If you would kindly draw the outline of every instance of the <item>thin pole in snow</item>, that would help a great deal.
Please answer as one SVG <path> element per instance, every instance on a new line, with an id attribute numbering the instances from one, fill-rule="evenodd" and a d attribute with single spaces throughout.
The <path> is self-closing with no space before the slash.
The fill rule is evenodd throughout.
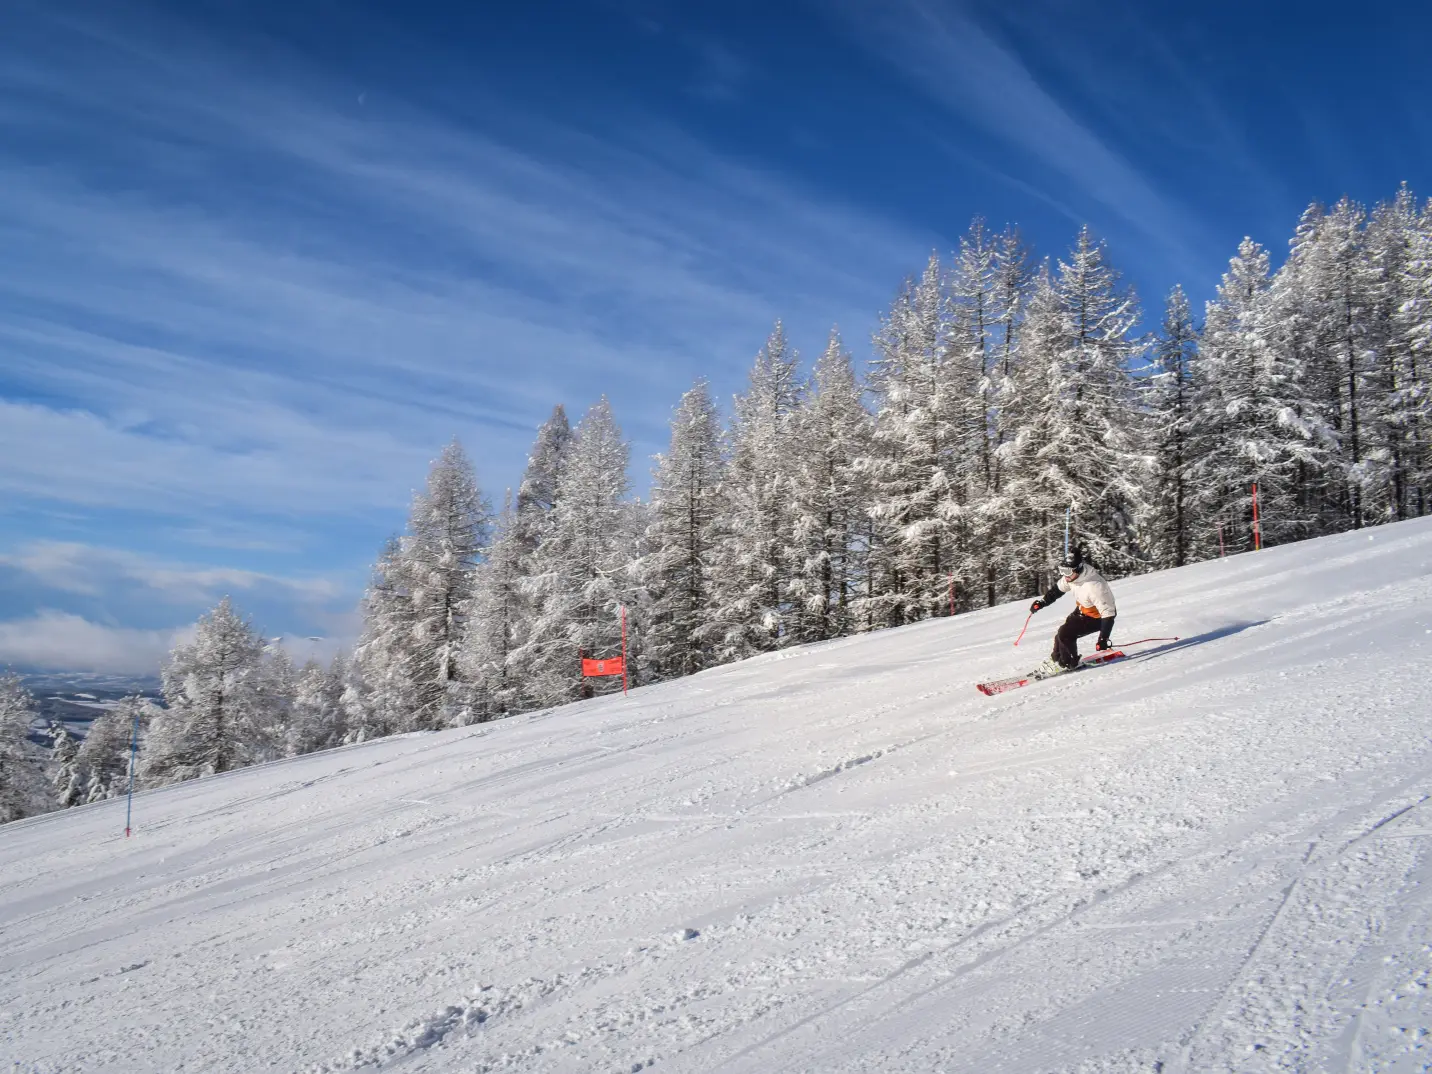
<path id="1" fill-rule="evenodd" d="M 1223 524 L 1220 520 L 1218 524 L 1218 531 L 1220 547 L 1220 558 L 1226 557 L 1226 553 L 1224 539 Z"/>
<path id="2" fill-rule="evenodd" d="M 128 787 L 125 838 L 129 838 L 131 834 L 132 806 L 137 749 L 137 740 L 139 725 L 139 717 L 138 706 L 136 706 L 132 728 L 131 753 L 129 768 L 129 783 Z"/>
<path id="3" fill-rule="evenodd" d="M 627 658 L 627 616 L 625 606 L 621 606 L 621 613 L 622 641 L 622 667 L 623 687 L 624 697 L 627 693 L 628 687 Z"/>
<path id="4" fill-rule="evenodd" d="M 1255 550 L 1261 550 L 1261 535 L 1258 500 L 1258 486 L 1255 481 L 1252 485 L 1253 534 Z"/>
<path id="5" fill-rule="evenodd" d="M 949 577 L 949 615 L 952 616 L 955 614 L 955 577 L 952 572 Z"/>
<path id="6" fill-rule="evenodd" d="M 1014 646 L 1017 647 L 1022 639 L 1025 633 L 1034 613 L 1032 611 L 1027 617 L 1024 625 L 1018 637 L 1014 642 Z"/>

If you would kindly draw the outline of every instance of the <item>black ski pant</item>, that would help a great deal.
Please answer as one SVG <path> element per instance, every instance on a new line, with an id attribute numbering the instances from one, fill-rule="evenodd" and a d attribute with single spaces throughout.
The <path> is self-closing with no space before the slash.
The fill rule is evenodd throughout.
<path id="1" fill-rule="evenodd" d="M 1065 620 L 1056 633 L 1052 655 L 1053 659 L 1067 669 L 1075 667 L 1079 661 L 1077 639 L 1101 631 L 1102 619 L 1086 615 L 1076 607 Z"/>

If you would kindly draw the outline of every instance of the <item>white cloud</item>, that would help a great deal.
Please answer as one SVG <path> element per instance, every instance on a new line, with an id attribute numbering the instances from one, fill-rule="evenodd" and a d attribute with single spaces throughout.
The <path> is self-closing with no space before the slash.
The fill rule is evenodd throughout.
<path id="1" fill-rule="evenodd" d="M 42 609 L 30 618 L 0 622 L 0 665 L 29 670 L 67 670 L 143 676 L 156 674 L 169 650 L 192 631 L 190 627 L 158 630 L 145 630 L 101 625 L 72 614 Z"/>
<path id="2" fill-rule="evenodd" d="M 344 596 L 347 589 L 336 581 L 324 577 L 294 578 L 235 568 L 196 566 L 172 563 L 120 549 L 99 547 L 77 542 L 33 541 L 10 553 L 0 553 L 0 564 L 25 572 L 42 585 L 54 590 L 87 596 L 104 596 L 125 585 L 142 589 L 146 598 L 187 605 L 212 603 L 224 595 L 261 589 L 279 590 L 295 601 L 327 604 Z"/>

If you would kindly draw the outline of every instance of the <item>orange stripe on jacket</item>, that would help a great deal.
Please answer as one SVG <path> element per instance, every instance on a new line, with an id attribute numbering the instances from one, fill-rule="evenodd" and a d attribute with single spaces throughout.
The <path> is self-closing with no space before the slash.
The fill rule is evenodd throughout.
<path id="1" fill-rule="evenodd" d="M 1097 608 L 1080 604 L 1079 609 L 1084 616 L 1090 617 L 1096 619 L 1102 618 L 1101 614 Z"/>

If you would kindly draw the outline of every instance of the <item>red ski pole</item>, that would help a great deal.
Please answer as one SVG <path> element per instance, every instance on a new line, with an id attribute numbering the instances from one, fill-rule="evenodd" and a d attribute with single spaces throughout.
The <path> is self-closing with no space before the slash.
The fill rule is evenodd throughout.
<path id="1" fill-rule="evenodd" d="M 1014 646 L 1017 647 L 1022 639 L 1029 623 L 1034 613 L 1032 611 L 1026 619 L 1023 629 L 1022 628 L 1018 637 L 1014 643 Z"/>

